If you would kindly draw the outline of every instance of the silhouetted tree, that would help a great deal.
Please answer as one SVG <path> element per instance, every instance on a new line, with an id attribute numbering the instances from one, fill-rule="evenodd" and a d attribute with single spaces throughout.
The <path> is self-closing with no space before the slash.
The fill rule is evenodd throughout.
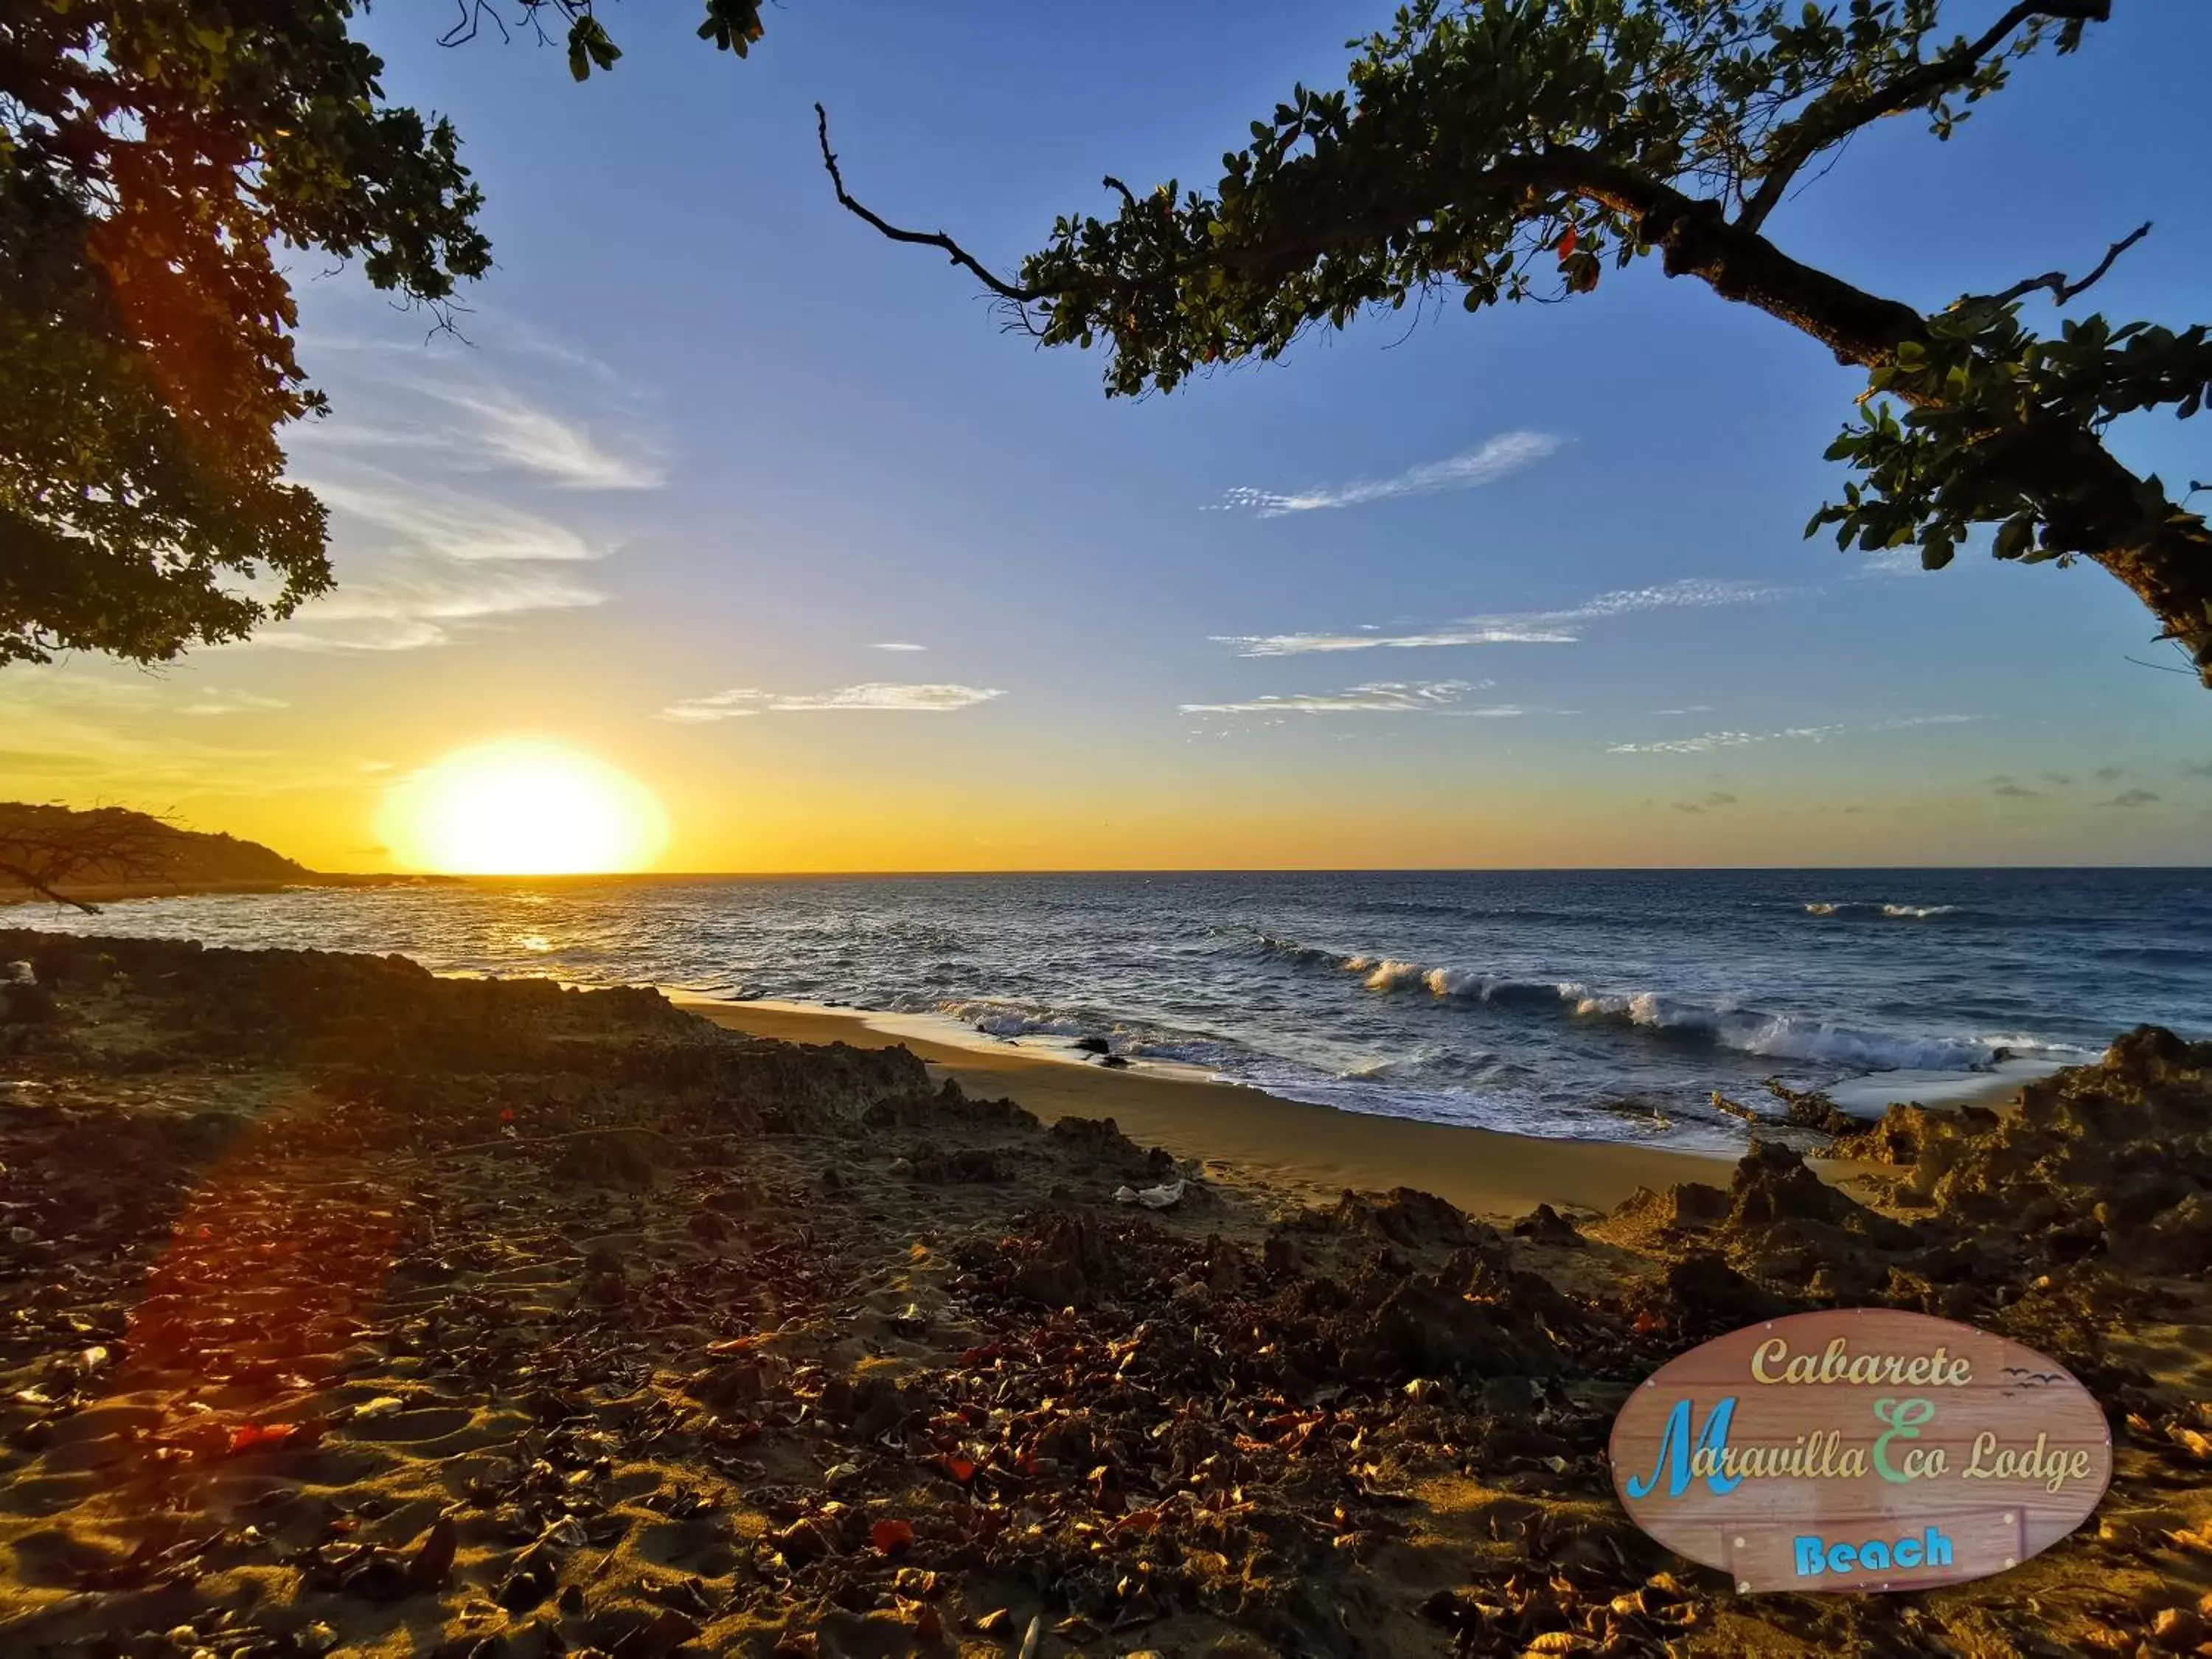
<path id="1" fill-rule="evenodd" d="M 0 8 L 0 665 L 86 648 L 143 662 L 170 659 L 195 644 L 236 639 L 331 587 L 325 508 L 307 489 L 283 483 L 282 428 L 325 406 L 295 357 L 295 298 L 277 261 L 284 246 L 356 259 L 375 288 L 436 308 L 489 265 L 489 246 L 475 222 L 480 201 L 450 124 L 385 101 L 380 59 L 349 34 L 354 0 L 15 0 Z M 580 78 L 620 55 L 583 0 L 520 0 L 523 17 L 565 22 L 571 71 Z M 742 55 L 761 30 L 754 0 L 707 0 L 701 34 Z M 464 3 L 459 29 L 488 9 Z"/>
<path id="2" fill-rule="evenodd" d="M 1296 89 L 1231 152 L 1211 193 L 1165 184 L 1142 194 L 1107 176 L 1119 204 L 1111 217 L 1067 216 L 1007 280 L 945 234 L 901 229 L 848 194 L 819 110 L 821 150 L 840 202 L 889 237 L 936 247 L 986 285 L 1045 344 L 1105 345 L 1109 395 L 1171 389 L 1207 365 L 1279 356 L 1305 330 L 1455 289 L 1466 308 L 1592 294 L 1604 270 L 1656 254 L 1666 271 L 1766 312 L 1869 373 L 1860 415 L 1828 451 L 1859 475 L 1809 525 L 1868 550 L 1916 544 L 1929 568 L 1946 565 L 1973 526 L 1995 526 L 1994 554 L 2026 562 L 2092 558 L 2134 591 L 2212 684 L 2212 535 L 2159 478 L 2135 475 L 2105 445 L 2106 427 L 2121 415 L 2157 408 L 2193 416 L 2212 383 L 2208 331 L 2083 317 L 2039 336 L 2021 319 L 2028 296 L 2072 302 L 2150 228 L 2125 235 L 2079 281 L 2056 271 L 1963 298 L 1932 314 L 1795 259 L 1770 235 L 1770 219 L 1859 132 L 1893 115 L 1919 116 L 1940 140 L 2039 48 L 2073 52 L 2110 0 L 2019 0 L 1972 35 L 1936 39 L 1942 0 L 1856 0 L 1829 7 L 1728 0 L 1420 0 L 1364 43 L 1343 91 Z"/>
<path id="3" fill-rule="evenodd" d="M 171 825 L 149 814 L 112 807 L 86 811 L 17 803 L 0 803 L 0 888 L 11 885 L 88 914 L 97 913 L 97 905 L 61 890 L 72 886 L 158 880 L 171 873 L 185 836 Z"/>

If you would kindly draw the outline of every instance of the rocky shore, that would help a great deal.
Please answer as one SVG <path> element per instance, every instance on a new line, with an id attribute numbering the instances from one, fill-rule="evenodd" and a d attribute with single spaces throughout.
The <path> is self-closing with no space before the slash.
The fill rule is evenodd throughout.
<path id="1" fill-rule="evenodd" d="M 1836 1136 L 1831 1164 L 1765 1142 L 1721 1180 L 1643 1191 L 1607 1215 L 1543 1208 L 1496 1227 L 1420 1192 L 1350 1193 L 1322 1206 L 1135 1144 L 1114 1124 L 971 1096 L 902 1048 L 799 1047 L 721 1030 L 644 991 L 564 992 L 544 981 L 440 981 L 404 960 L 0 932 L 0 961 L 32 964 L 0 994 L 0 1651 L 94 1656 L 766 1654 L 852 1659 L 914 1654 L 2033 1654 L 2198 1651 L 2212 1613 L 2212 1050 L 2147 1028 L 2001 1110 L 1905 1109 Z M 1941 1592 L 1863 1597 L 1741 1596 L 1631 1528 L 1613 1500 L 1603 1453 L 1613 1413 L 1639 1379 L 1697 1341 L 1764 1315 L 1877 1304 L 1942 1314 L 2010 1334 L 2068 1364 L 2111 1417 L 2118 1473 L 2096 1522 L 2010 1575 Z M 1115 1200 L 1181 1182 L 1170 1208 Z"/>

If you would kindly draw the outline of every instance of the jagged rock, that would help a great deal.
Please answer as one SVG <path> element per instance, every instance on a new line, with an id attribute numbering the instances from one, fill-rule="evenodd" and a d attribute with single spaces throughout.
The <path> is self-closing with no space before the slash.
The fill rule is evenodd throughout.
<path id="1" fill-rule="evenodd" d="M 1685 1324 L 1692 1328 L 1707 1326 L 1718 1329 L 1732 1328 L 1788 1312 L 1790 1306 L 1730 1267 L 1722 1256 L 1711 1252 L 1697 1252 L 1669 1267 L 1663 1281 L 1665 1297 L 1680 1311 Z"/>
<path id="2" fill-rule="evenodd" d="M 1701 1182 L 1680 1183 L 1660 1194 L 1641 1187 L 1613 1211 L 1615 1218 L 1630 1218 L 1666 1231 L 1697 1231 L 1717 1225 L 1728 1218 L 1733 1201 L 1728 1193 L 1718 1188 Z"/>
<path id="3" fill-rule="evenodd" d="M 1562 1217 L 1547 1202 L 1540 1205 L 1529 1214 L 1515 1222 L 1512 1228 L 1513 1236 L 1535 1244 L 1559 1246 L 1580 1246 L 1586 1242 L 1573 1223 Z"/>
<path id="4" fill-rule="evenodd" d="M 1495 1244 L 1501 1242 L 1495 1229 L 1472 1220 L 1445 1200 L 1417 1189 L 1401 1187 L 1382 1194 L 1344 1192 L 1334 1211 L 1328 1212 L 1322 1224 L 1334 1231 L 1365 1234 L 1405 1246 Z"/>
<path id="5" fill-rule="evenodd" d="M 1856 1206 L 1846 1195 L 1820 1181 L 1805 1164 L 1802 1154 L 1778 1141 L 1753 1140 L 1751 1150 L 1739 1164 L 1732 1184 L 1733 1202 L 1728 1224 L 1735 1228 L 1796 1219 L 1837 1222 Z"/>

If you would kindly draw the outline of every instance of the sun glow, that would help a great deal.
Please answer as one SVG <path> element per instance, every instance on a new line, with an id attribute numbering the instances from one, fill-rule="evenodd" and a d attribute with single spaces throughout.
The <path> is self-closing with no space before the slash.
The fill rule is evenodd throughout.
<path id="1" fill-rule="evenodd" d="M 396 858 L 409 867 L 448 873 L 535 875 L 629 872 L 650 867 L 665 845 L 666 817 L 654 796 L 635 780 L 590 756 L 550 743 L 510 741 L 477 746 L 447 755 L 397 784 L 386 799 L 380 828 Z"/>

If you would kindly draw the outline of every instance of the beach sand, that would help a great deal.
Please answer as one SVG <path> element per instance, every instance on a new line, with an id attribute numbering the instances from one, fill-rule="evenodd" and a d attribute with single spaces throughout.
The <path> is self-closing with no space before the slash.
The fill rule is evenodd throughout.
<path id="1" fill-rule="evenodd" d="M 839 1012 L 677 997 L 678 1005 L 732 1030 L 798 1043 L 842 1042 L 866 1048 L 903 1045 L 973 1095 L 1010 1097 L 1048 1121 L 1062 1115 L 1113 1119 L 1131 1139 L 1204 1164 L 1212 1174 L 1304 1201 L 1333 1202 L 1344 1189 L 1384 1190 L 1406 1185 L 1432 1193 L 1470 1213 L 1494 1218 L 1522 1216 L 1540 1203 L 1580 1210 L 1609 1210 L 1641 1187 L 1661 1190 L 1684 1182 L 1725 1182 L 1735 1158 L 1652 1146 L 1546 1139 L 1356 1113 L 1277 1097 L 1257 1090 L 1139 1069 L 1116 1070 L 1055 1058 L 1012 1046 L 965 1046 L 916 1035 L 913 1024 Z"/>
<path id="2" fill-rule="evenodd" d="M 35 963 L 37 994 L 0 988 L 0 1653 L 186 1659 L 1247 1659 L 1544 1653 L 1772 1655 L 2189 1651 L 2212 1576 L 2212 1295 L 2198 1273 L 2212 1236 L 2212 1054 L 2152 1032 L 1999 1120 L 1900 1114 L 1849 1143 L 1868 1178 L 1847 1196 L 1777 1144 L 1740 1163 L 1346 1116 L 1234 1088 L 878 1032 L 856 1018 L 723 1005 L 712 1024 L 648 992 L 435 977 L 403 960 L 0 932 L 0 958 Z M 1717 1334 L 1808 1306 L 1904 1306 L 2016 1334 L 2080 1376 L 2113 1423 L 2117 1478 L 2094 1523 L 2004 1577 L 1907 1596 L 1749 1596 L 1636 1531 L 1613 1496 L 1606 1437 L 1624 1399 L 1659 1366 Z M 1116 1189 L 1183 1180 L 1182 1197 L 1157 1213 L 1117 1200 Z M 1533 1203 L 1594 1204 L 1645 1187 L 1604 1218 L 1528 1215 Z"/>

